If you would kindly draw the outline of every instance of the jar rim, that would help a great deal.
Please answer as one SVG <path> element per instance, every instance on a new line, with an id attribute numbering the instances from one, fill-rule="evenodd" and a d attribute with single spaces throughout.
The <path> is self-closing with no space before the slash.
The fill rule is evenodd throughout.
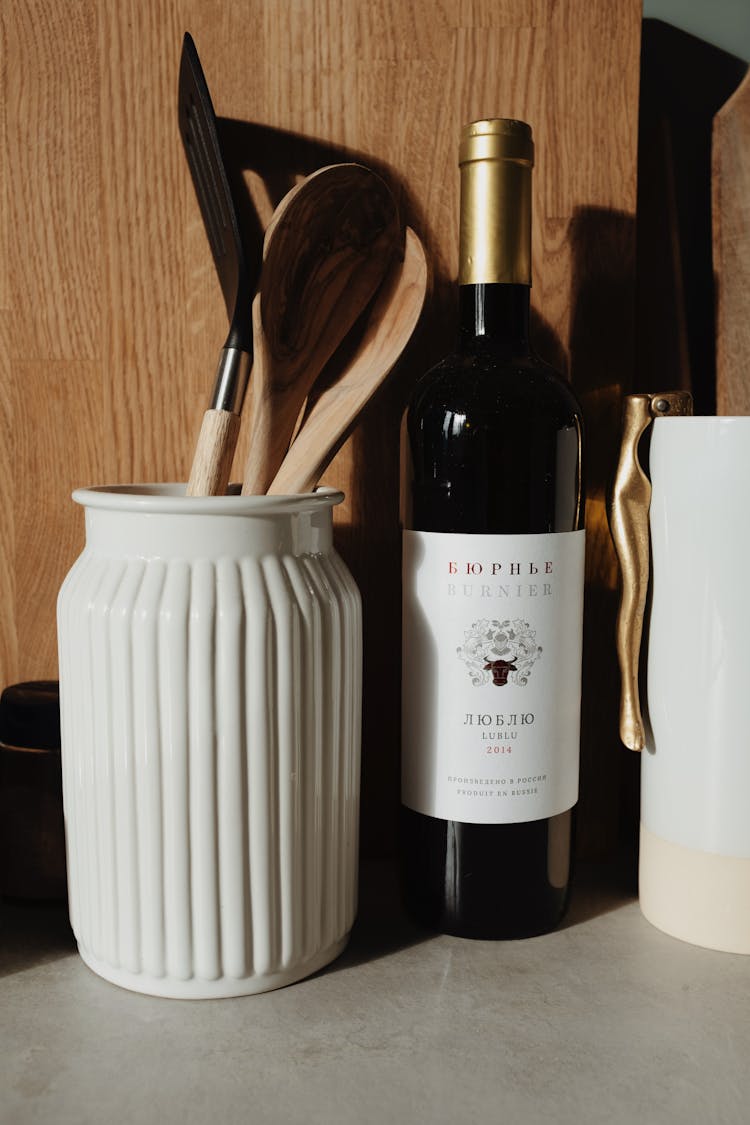
<path id="1" fill-rule="evenodd" d="M 716 428 L 727 426 L 747 426 L 750 422 L 750 416 L 746 415 L 678 415 L 674 414 L 654 418 L 652 423 L 669 423 L 670 427 L 680 425 L 688 427 L 707 426 Z"/>
<path id="2" fill-rule="evenodd" d="M 336 506 L 344 500 L 344 492 L 324 485 L 313 492 L 290 495 L 240 495 L 240 485 L 230 485 L 230 494 L 221 496 L 185 496 L 186 484 L 178 482 L 88 486 L 74 490 L 71 498 L 82 507 L 131 512 L 234 516 L 239 515 L 255 515 L 290 514 L 313 511 Z"/>

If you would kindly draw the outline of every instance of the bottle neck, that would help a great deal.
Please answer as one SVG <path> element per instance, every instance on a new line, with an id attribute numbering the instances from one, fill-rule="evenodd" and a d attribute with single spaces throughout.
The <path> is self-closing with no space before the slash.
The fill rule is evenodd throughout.
<path id="1" fill-rule="evenodd" d="M 460 284 L 459 289 L 459 350 L 474 352 L 481 350 L 509 356 L 526 356 L 531 352 L 529 335 L 530 289 L 529 285 L 495 283 L 491 284 Z"/>

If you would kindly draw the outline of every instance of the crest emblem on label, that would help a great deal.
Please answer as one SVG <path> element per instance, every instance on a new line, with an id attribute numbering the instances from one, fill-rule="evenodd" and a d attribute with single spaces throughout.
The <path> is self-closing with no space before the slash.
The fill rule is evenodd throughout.
<path id="1" fill-rule="evenodd" d="M 501 621 L 484 619 L 476 621 L 465 631 L 463 644 L 457 647 L 457 655 L 465 664 L 472 683 L 476 686 L 483 686 L 491 681 L 495 686 L 504 686 L 509 682 L 519 686 L 526 686 L 533 666 L 542 655 L 542 647 L 536 642 L 536 631 L 525 620 L 518 618 Z"/>

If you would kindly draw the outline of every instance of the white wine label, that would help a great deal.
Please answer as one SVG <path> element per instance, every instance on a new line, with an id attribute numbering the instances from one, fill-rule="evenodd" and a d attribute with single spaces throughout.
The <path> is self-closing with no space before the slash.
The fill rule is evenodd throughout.
<path id="1" fill-rule="evenodd" d="M 434 817 L 471 823 L 513 823 L 550 817 L 574 806 L 578 795 L 580 707 L 585 531 L 515 536 L 404 531 L 403 541 L 402 801 L 408 807 Z"/>

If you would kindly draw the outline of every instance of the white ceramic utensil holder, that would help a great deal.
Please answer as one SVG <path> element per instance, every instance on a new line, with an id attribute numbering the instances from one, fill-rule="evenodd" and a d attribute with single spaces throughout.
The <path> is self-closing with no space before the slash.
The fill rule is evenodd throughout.
<path id="1" fill-rule="evenodd" d="M 73 494 L 86 513 L 86 546 L 60 589 L 58 613 L 64 793 L 71 921 L 82 959 L 103 978 L 136 991 L 177 998 L 225 997 L 269 990 L 297 981 L 333 960 L 345 946 L 356 912 L 361 688 L 361 606 L 356 584 L 332 545 L 332 509 L 344 496 L 331 490 L 293 497 L 185 497 L 182 484 L 86 489 Z"/>

